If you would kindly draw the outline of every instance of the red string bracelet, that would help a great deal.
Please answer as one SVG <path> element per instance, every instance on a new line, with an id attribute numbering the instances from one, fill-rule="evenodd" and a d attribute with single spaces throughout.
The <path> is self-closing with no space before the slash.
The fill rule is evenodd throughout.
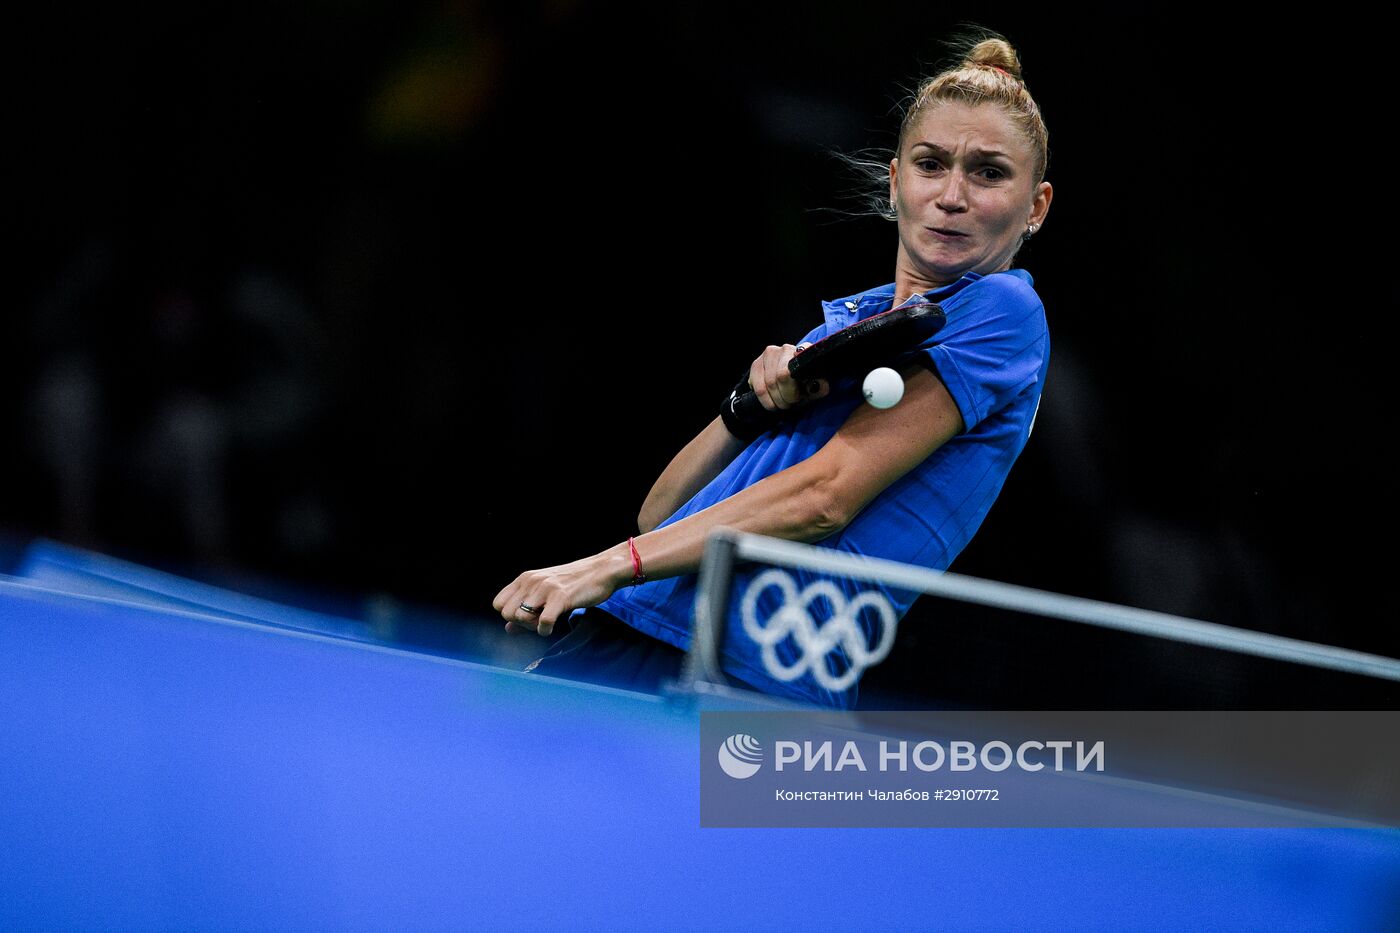
<path id="1" fill-rule="evenodd" d="M 634 576 L 632 581 L 632 585 L 638 585 L 646 581 L 646 577 L 642 569 L 641 561 L 634 543 L 634 539 L 629 536 L 629 546 L 631 553 L 634 569 Z"/>

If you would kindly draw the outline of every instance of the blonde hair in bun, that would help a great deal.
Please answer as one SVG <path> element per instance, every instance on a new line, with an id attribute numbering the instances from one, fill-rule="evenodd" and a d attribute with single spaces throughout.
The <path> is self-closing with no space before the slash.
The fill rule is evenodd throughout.
<path id="1" fill-rule="evenodd" d="M 1048 165 L 1048 132 L 1038 106 L 1030 94 L 1024 81 L 1020 59 L 1012 46 L 1002 35 L 972 25 L 949 41 L 956 64 L 925 80 L 920 84 L 901 121 L 897 152 L 902 152 L 907 131 L 929 107 L 944 101 L 955 101 L 971 105 L 988 103 L 1001 107 L 1025 135 L 1035 156 L 1034 171 L 1036 184 L 1043 181 Z"/>
<path id="2" fill-rule="evenodd" d="M 888 197 L 890 157 L 903 152 L 907 132 L 929 108 L 950 100 L 972 105 L 991 104 L 1003 109 L 1026 138 L 1034 155 L 1033 174 L 1036 185 L 1044 180 L 1049 161 L 1048 132 L 1039 108 L 1026 87 L 1020 57 L 1005 36 L 975 24 L 965 23 L 943 44 L 947 51 L 941 60 L 952 63 L 925 79 L 905 98 L 896 151 L 864 150 L 865 156 L 831 152 L 860 178 L 860 189 L 852 195 L 866 206 L 859 214 L 873 214 L 895 222 L 898 218 Z"/>

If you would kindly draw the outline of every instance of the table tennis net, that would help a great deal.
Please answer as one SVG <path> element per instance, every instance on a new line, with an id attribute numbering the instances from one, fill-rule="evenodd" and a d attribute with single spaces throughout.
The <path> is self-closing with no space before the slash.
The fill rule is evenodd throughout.
<path id="1" fill-rule="evenodd" d="M 806 676 L 835 691 L 858 680 L 859 708 L 1152 709 L 1392 709 L 1400 696 L 1400 660 L 1315 642 L 846 553 L 827 548 L 721 529 L 711 536 L 701 570 L 692 646 L 681 686 L 727 682 L 717 662 L 726 638 L 752 638 L 770 673 L 785 681 Z M 904 618 L 897 620 L 881 590 L 918 596 Z"/>

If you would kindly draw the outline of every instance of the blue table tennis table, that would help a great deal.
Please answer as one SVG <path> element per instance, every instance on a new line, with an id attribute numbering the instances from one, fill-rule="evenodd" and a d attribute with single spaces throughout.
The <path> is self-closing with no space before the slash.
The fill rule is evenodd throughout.
<path id="1" fill-rule="evenodd" d="M 0 580 L 0 930 L 44 929 L 919 930 L 1007 929 L 1030 930 L 1394 930 L 1400 914 L 1400 834 L 1382 830 L 701 829 L 698 704 L 558 680 L 220 612 L 53 588 L 53 581 Z"/>

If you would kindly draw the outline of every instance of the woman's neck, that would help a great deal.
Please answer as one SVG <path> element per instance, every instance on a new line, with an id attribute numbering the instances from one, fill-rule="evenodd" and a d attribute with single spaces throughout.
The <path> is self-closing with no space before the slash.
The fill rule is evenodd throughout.
<path id="1" fill-rule="evenodd" d="M 892 307 L 896 307 L 917 293 L 926 293 L 949 284 L 957 278 L 942 282 L 924 270 L 915 269 L 904 254 L 901 243 L 896 259 L 895 282 L 895 303 Z"/>
<path id="2" fill-rule="evenodd" d="M 940 283 L 928 280 L 901 279 L 897 274 L 893 308 L 897 307 L 916 294 L 923 294 L 942 287 L 950 283 L 944 282 Z"/>

